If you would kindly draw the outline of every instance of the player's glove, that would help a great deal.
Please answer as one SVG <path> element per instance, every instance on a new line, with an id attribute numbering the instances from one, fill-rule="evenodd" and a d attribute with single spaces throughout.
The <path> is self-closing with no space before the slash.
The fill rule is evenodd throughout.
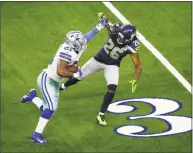
<path id="1" fill-rule="evenodd" d="M 136 80 L 132 80 L 128 82 L 131 83 L 132 87 L 132 93 L 134 93 L 135 92 L 137 87 L 137 83 Z"/>
<path id="2" fill-rule="evenodd" d="M 95 27 L 99 30 L 100 30 L 105 27 L 110 25 L 109 24 L 109 23 L 107 19 L 104 14 L 105 13 L 99 12 L 101 13 L 97 13 L 97 15 L 99 19 L 100 23 Z"/>
<path id="3" fill-rule="evenodd" d="M 97 15 L 99 19 L 104 18 L 102 19 L 107 19 L 103 12 L 99 12 L 98 14 L 97 12 Z"/>
<path id="4" fill-rule="evenodd" d="M 109 24 L 107 20 L 102 18 L 99 20 L 101 25 L 104 27 L 109 26 Z"/>
<path id="5" fill-rule="evenodd" d="M 79 68 L 77 72 L 73 74 L 74 79 L 75 78 L 78 78 L 82 76 L 82 72 L 80 68 Z"/>

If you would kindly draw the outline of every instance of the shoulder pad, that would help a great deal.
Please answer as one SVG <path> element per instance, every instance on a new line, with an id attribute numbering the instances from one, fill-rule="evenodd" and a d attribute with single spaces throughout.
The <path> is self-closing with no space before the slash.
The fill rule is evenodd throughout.
<path id="1" fill-rule="evenodd" d="M 71 51 L 72 49 L 73 48 L 69 45 L 65 43 L 62 45 L 62 48 L 65 50 Z"/>
<path id="2" fill-rule="evenodd" d="M 66 46 L 65 45 L 64 50 L 71 50 L 71 47 L 70 46 Z"/>
<path id="3" fill-rule="evenodd" d="M 133 41 L 128 45 L 126 45 L 124 49 L 128 51 L 127 52 L 130 54 L 133 53 L 137 53 L 138 49 L 139 49 L 139 45 L 140 45 L 138 41 L 139 40 L 135 40 Z"/>
<path id="4" fill-rule="evenodd" d="M 139 46 L 140 44 L 138 40 L 134 40 L 134 42 L 133 40 L 131 46 L 133 46 L 135 48 Z"/>

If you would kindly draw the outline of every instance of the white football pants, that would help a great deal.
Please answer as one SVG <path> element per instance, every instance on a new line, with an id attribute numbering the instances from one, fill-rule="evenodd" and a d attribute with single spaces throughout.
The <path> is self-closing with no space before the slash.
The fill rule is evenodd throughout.
<path id="1" fill-rule="evenodd" d="M 47 108 L 53 111 L 55 111 L 57 109 L 59 101 L 59 90 L 60 86 L 58 82 L 55 81 L 48 76 L 46 72 L 42 71 L 44 72 L 41 72 L 37 79 L 37 83 L 41 93 L 43 100 L 43 107 L 44 109 Z"/>

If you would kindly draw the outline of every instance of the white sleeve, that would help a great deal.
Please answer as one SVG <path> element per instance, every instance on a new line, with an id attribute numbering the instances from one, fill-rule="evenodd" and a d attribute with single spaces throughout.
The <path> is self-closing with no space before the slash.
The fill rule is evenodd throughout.
<path id="1" fill-rule="evenodd" d="M 71 51 L 71 47 L 70 46 L 62 45 L 61 44 L 59 51 L 59 59 L 69 62 L 71 62 L 73 59 L 73 55 Z"/>

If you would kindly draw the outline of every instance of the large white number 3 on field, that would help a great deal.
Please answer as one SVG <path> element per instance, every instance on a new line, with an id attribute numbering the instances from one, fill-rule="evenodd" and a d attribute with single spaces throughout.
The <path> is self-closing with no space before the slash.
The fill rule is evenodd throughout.
<path id="1" fill-rule="evenodd" d="M 125 103 L 132 102 L 141 102 L 149 104 L 153 109 L 151 113 L 146 115 L 131 117 L 127 117 L 127 120 L 143 119 L 152 118 L 162 120 L 166 122 L 168 126 L 167 130 L 163 131 L 159 133 L 147 134 L 143 134 L 147 129 L 148 128 L 140 125 L 125 125 L 115 128 L 115 132 L 119 134 L 127 136 L 142 137 L 150 137 L 165 136 L 183 133 L 191 130 L 191 125 L 192 119 L 188 117 L 182 116 L 180 116 L 168 115 L 182 108 L 182 104 L 176 101 L 168 99 L 154 98 L 140 98 L 138 99 L 130 99 L 118 101 L 113 103 L 109 105 L 108 110 L 111 113 L 115 113 L 119 114 L 132 112 L 136 110 L 136 107 L 132 106 L 130 106 Z"/>

